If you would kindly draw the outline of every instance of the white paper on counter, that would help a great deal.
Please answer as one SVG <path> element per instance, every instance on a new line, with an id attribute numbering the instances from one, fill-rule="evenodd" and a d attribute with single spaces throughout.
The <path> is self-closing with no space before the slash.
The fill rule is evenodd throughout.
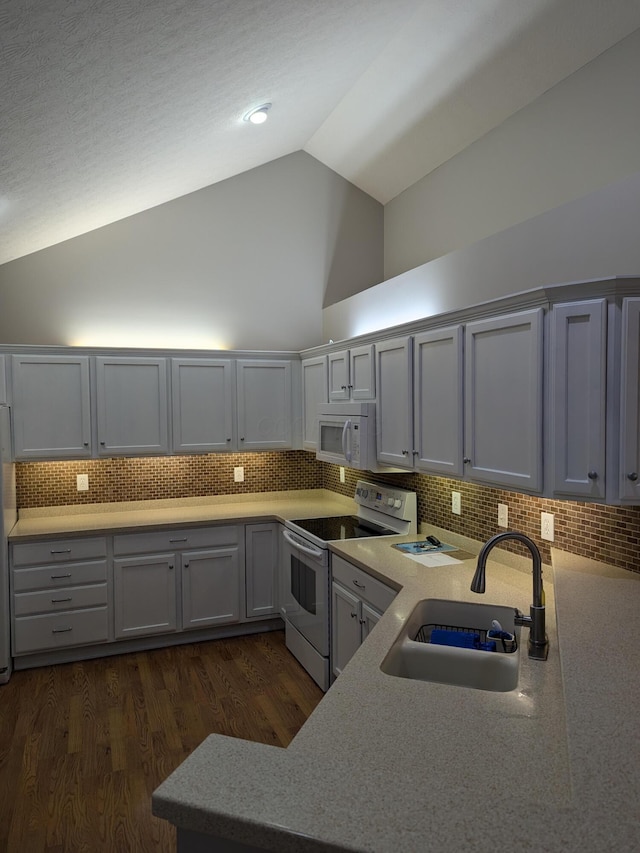
<path id="1" fill-rule="evenodd" d="M 453 564 L 460 564 L 462 561 L 441 553 L 436 553 L 434 554 L 422 554 L 418 555 L 406 554 L 407 557 L 426 566 L 431 567 Z"/>

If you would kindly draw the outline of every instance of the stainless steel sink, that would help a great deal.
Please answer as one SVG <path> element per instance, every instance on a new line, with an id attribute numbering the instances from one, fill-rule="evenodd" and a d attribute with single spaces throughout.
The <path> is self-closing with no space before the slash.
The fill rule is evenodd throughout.
<path id="1" fill-rule="evenodd" d="M 416 605 L 381 665 L 382 671 L 392 676 L 500 692 L 511 691 L 518 683 L 520 653 L 518 644 L 516 650 L 510 652 L 494 651 L 434 644 L 428 641 L 432 629 L 462 629 L 477 633 L 483 638 L 491 626 L 492 620 L 497 619 L 504 630 L 518 636 L 519 631 L 514 624 L 515 609 L 502 606 L 436 599 L 424 599 Z"/>

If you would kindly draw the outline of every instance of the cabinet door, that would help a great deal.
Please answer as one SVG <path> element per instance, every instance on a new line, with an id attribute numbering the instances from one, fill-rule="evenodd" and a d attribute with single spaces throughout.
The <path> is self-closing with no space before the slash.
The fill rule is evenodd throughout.
<path id="1" fill-rule="evenodd" d="M 466 475 L 477 481 L 538 493 L 542 486 L 542 408 L 543 312 L 542 308 L 471 323 L 466 326 L 465 353 L 465 437 Z"/>
<path id="2" fill-rule="evenodd" d="M 463 476 L 463 441 L 464 437 L 463 406 L 463 333 L 461 325 L 420 334 L 414 338 L 414 444 L 413 449 L 414 465 L 418 470 L 452 477 Z"/>
<path id="3" fill-rule="evenodd" d="M 270 360 L 242 360 L 237 363 L 239 450 L 255 450 L 286 449 L 292 447 L 292 366 L 290 361 Z"/>
<path id="4" fill-rule="evenodd" d="M 89 358 L 84 356 L 12 356 L 14 445 L 16 459 L 40 458 L 82 458 L 91 456 L 90 398 Z"/>
<path id="5" fill-rule="evenodd" d="M 350 397 L 349 383 L 350 379 L 349 369 L 350 365 L 349 358 L 349 351 L 345 350 L 328 354 L 328 365 L 329 399 L 330 402 L 348 400 Z"/>
<path id="6" fill-rule="evenodd" d="M 383 342 L 376 345 L 376 377 L 377 397 L 376 412 L 377 458 L 380 463 L 396 467 L 413 468 L 412 447 L 412 338 L 404 337 Z"/>
<path id="7" fill-rule="evenodd" d="M 328 400 L 328 371 L 327 356 L 321 356 L 302 360 L 303 424 L 303 449 L 316 452 L 318 437 L 317 433 L 318 427 L 318 407 L 322 404 L 326 404 Z"/>
<path id="8" fill-rule="evenodd" d="M 628 298 L 623 300 L 622 321 L 621 419 L 620 424 L 620 499 L 640 502 L 640 298 Z"/>
<path id="9" fill-rule="evenodd" d="M 361 629 L 360 620 L 361 604 L 359 598 L 354 595 L 339 584 L 332 582 L 332 607 L 331 611 L 332 627 L 332 670 L 335 676 L 339 675 L 361 644 Z"/>
<path id="10" fill-rule="evenodd" d="M 365 401 L 375 399 L 375 372 L 374 345 L 365 345 L 349 350 L 349 389 L 351 399 Z"/>
<path id="11" fill-rule="evenodd" d="M 279 525 L 275 523 L 245 525 L 245 560 L 246 616 L 250 618 L 278 615 L 278 585 Z"/>
<path id="12" fill-rule="evenodd" d="M 97 402 L 99 455 L 168 454 L 168 398 L 166 364 L 166 359 L 139 358 L 96 358 L 97 378 Z"/>
<path id="13" fill-rule="evenodd" d="M 227 451 L 234 449 L 234 362 L 223 359 L 173 359 L 172 360 L 172 405 L 173 451 L 187 453 Z"/>
<path id="14" fill-rule="evenodd" d="M 130 637 L 150 635 L 175 631 L 177 626 L 175 554 L 159 554 L 132 558 L 120 558 L 114 560 L 114 603 L 115 637 L 120 639 Z"/>
<path id="15" fill-rule="evenodd" d="M 554 306 L 551 319 L 552 339 L 550 368 L 551 386 L 551 434 L 554 494 L 605 499 L 605 429 L 606 407 L 606 330 L 607 312 L 606 299 Z"/>
<path id="16" fill-rule="evenodd" d="M 366 603 L 362 601 L 360 622 L 361 626 L 361 638 L 363 643 L 373 628 L 378 622 L 382 615 L 381 613 Z"/>
<path id="17" fill-rule="evenodd" d="M 238 547 L 230 547 L 225 549 L 185 552 L 182 556 L 182 626 L 185 630 L 240 621 L 240 573 Z"/>

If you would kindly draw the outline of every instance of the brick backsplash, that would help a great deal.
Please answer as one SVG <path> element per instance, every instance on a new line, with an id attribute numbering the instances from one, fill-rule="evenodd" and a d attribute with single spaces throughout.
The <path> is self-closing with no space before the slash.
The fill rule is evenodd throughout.
<path id="1" fill-rule="evenodd" d="M 445 478 L 409 473 L 405 474 L 369 475 L 346 468 L 346 483 L 339 483 L 339 466 L 325 465 L 323 480 L 324 487 L 344 495 L 352 495 L 358 478 L 363 477 L 417 491 L 418 519 L 483 542 L 504 529 L 497 526 L 497 503 L 507 504 L 509 513 L 509 529 L 521 531 L 533 539 L 539 547 L 544 561 L 550 561 L 550 544 L 540 539 L 540 511 L 551 512 L 555 517 L 555 548 L 640 573 L 640 507 L 621 507 L 533 497 L 500 489 Z M 454 490 L 461 493 L 462 514 L 458 516 L 451 513 L 451 494 Z M 517 542 L 506 542 L 501 546 L 516 553 L 528 553 Z"/>
<path id="2" fill-rule="evenodd" d="M 560 549 L 640 573 L 640 507 L 618 507 L 538 498 L 499 489 L 454 480 L 411 473 L 382 475 L 345 469 L 346 483 L 340 484 L 338 466 L 317 462 L 313 454 L 303 451 L 227 454 L 204 454 L 186 456 L 122 458 L 65 462 L 33 462 L 16 464 L 18 508 L 232 494 L 299 489 L 325 488 L 347 496 L 353 495 L 357 478 L 366 478 L 417 491 L 419 520 L 483 541 L 501 530 L 497 525 L 497 503 L 505 503 L 509 510 L 509 528 L 525 532 L 539 545 L 544 561 L 550 561 L 549 544 L 540 540 L 540 511 L 552 512 L 555 517 L 555 545 Z M 462 515 L 451 514 L 451 490 L 460 491 L 462 500 Z M 90 491 L 76 491 L 77 473 L 88 473 Z M 242 465 L 245 469 L 244 483 L 233 482 L 233 467 Z M 509 550 L 525 553 L 519 543 L 503 543 Z"/>

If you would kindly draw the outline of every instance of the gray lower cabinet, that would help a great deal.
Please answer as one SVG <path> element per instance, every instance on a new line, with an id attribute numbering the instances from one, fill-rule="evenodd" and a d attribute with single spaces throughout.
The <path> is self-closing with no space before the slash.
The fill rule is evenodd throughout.
<path id="1" fill-rule="evenodd" d="M 85 458 L 91 456 L 90 373 L 89 356 L 19 355 L 11 358 L 13 394 L 13 421 L 15 459 L 60 458 Z"/>
<path id="2" fill-rule="evenodd" d="M 102 537 L 87 537 L 12 544 L 11 549 L 11 595 L 12 655 L 16 657 L 68 647 L 106 643 L 109 639 L 109 625 L 107 551 L 106 539 Z"/>
<path id="3" fill-rule="evenodd" d="M 278 584 L 279 533 L 280 525 L 273 523 L 245 524 L 245 605 L 247 618 L 257 618 L 278 615 L 279 609 Z"/>
<path id="4" fill-rule="evenodd" d="M 554 495 L 584 499 L 605 500 L 605 484 L 606 446 L 605 440 L 606 408 L 607 306 L 605 298 L 555 305 L 551 313 L 551 346 L 550 365 L 551 393 L 550 406 L 553 491 Z"/>
<path id="5" fill-rule="evenodd" d="M 375 578 L 340 557 L 332 555 L 331 623 L 332 627 L 331 646 L 331 663 L 333 675 L 337 677 L 364 641 L 374 626 L 395 597 L 395 591 Z"/>
<path id="6" fill-rule="evenodd" d="M 622 315 L 620 422 L 619 497 L 624 501 L 640 502 L 640 298 L 629 297 L 623 300 Z"/>
<path id="7" fill-rule="evenodd" d="M 116 638 L 150 635 L 201 628 L 241 621 L 240 594 L 243 575 L 244 549 L 240 525 L 220 525 L 219 526 L 149 531 L 114 536 L 114 614 Z"/>

